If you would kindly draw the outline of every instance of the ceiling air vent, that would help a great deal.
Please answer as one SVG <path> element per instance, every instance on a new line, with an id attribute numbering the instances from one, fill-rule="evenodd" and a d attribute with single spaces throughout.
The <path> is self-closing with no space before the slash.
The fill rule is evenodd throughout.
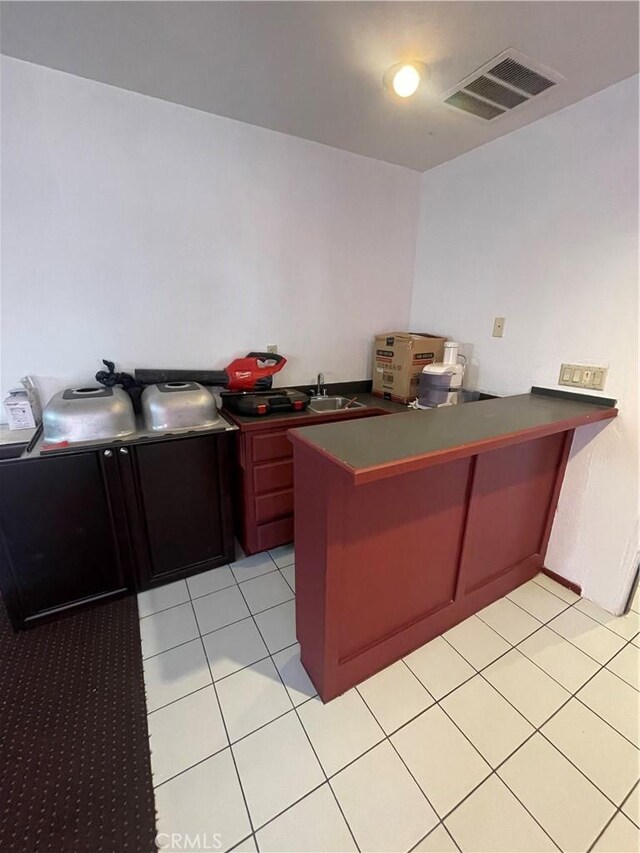
<path id="1" fill-rule="evenodd" d="M 563 79 L 561 75 L 535 62 L 512 48 L 498 55 L 444 94 L 444 102 L 450 106 L 466 112 L 486 121 L 492 120 L 519 107 L 553 87 Z"/>

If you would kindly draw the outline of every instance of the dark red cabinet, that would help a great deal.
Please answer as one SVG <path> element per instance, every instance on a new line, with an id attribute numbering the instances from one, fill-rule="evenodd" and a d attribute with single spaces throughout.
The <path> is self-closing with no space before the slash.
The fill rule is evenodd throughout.
<path id="1" fill-rule="evenodd" d="M 236 467 L 234 473 L 236 534 L 246 554 L 250 555 L 293 541 L 293 517 L 294 503 L 293 480 L 293 451 L 288 436 L 288 429 L 349 419 L 375 416 L 389 413 L 379 409 L 368 408 L 322 415 L 305 414 L 295 418 L 278 418 L 274 416 L 263 421 L 257 419 L 250 422 L 243 418 L 235 418 L 231 413 L 225 413 L 239 428 L 236 438 Z"/>

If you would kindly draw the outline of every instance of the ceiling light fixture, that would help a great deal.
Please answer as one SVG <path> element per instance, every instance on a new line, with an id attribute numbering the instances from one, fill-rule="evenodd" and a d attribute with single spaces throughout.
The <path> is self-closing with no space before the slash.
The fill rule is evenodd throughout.
<path id="1" fill-rule="evenodd" d="M 385 87 L 396 95 L 401 98 L 408 98 L 415 94 L 422 83 L 428 78 L 429 72 L 428 66 L 425 63 L 415 60 L 407 62 L 400 62 L 395 64 L 388 69 L 383 78 Z"/>

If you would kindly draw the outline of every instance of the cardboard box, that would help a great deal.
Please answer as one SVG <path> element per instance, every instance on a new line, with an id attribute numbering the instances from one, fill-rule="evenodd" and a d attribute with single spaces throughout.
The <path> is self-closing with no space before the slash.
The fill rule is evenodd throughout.
<path id="1" fill-rule="evenodd" d="M 398 331 L 376 335 L 374 345 L 373 394 L 380 397 L 402 403 L 408 403 L 417 397 L 420 373 L 425 365 L 443 360 L 443 349 L 446 338 L 426 333 L 403 332 Z"/>

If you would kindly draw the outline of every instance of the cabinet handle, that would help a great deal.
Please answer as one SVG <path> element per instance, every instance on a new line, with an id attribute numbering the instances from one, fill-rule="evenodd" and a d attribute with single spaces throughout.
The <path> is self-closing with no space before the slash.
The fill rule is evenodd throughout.
<path id="1" fill-rule="evenodd" d="M 123 455 L 128 455 L 129 452 L 127 448 L 120 448 L 119 452 Z"/>
<path id="2" fill-rule="evenodd" d="M 111 450 L 105 450 L 104 452 L 104 456 L 107 457 L 111 457 L 113 454 Z"/>

